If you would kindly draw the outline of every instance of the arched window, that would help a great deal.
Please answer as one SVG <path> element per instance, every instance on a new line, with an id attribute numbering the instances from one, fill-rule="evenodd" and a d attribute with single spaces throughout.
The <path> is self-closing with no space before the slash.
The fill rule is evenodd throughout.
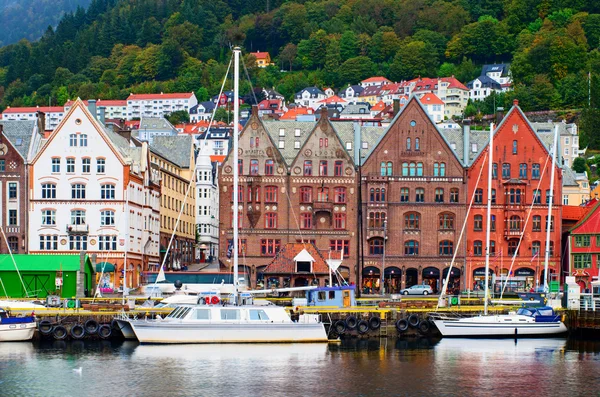
<path id="1" fill-rule="evenodd" d="M 411 138 L 407 138 L 406 141 L 406 150 L 409 151 L 411 150 Z"/>
<path id="2" fill-rule="evenodd" d="M 452 242 L 448 240 L 444 240 L 439 243 L 439 255 L 442 256 L 449 256 L 453 255 L 453 242 Z"/>
<path id="3" fill-rule="evenodd" d="M 386 176 L 386 164 L 385 162 L 381 162 L 380 172 L 381 176 Z"/>
<path id="4" fill-rule="evenodd" d="M 514 215 L 510 217 L 509 224 L 509 230 L 512 231 L 516 231 L 520 232 L 521 230 L 521 219 L 519 216 L 515 215 Z"/>
<path id="5" fill-rule="evenodd" d="M 454 230 L 454 218 L 455 220 L 454 214 L 450 213 L 443 213 L 439 215 L 439 228 L 442 230 Z"/>
<path id="6" fill-rule="evenodd" d="M 372 255 L 382 255 L 383 253 L 383 238 L 374 238 L 370 240 L 369 241 L 369 254 Z"/>
<path id="7" fill-rule="evenodd" d="M 420 228 L 420 214 L 416 212 L 411 212 L 404 215 L 404 228 L 406 229 L 415 230 L 419 230 Z"/>
<path id="8" fill-rule="evenodd" d="M 440 163 L 440 176 L 443 177 L 445 176 L 445 163 Z"/>
<path id="9" fill-rule="evenodd" d="M 541 231 L 541 216 L 537 215 L 534 215 L 532 219 L 532 231 L 537 232 Z"/>
<path id="10" fill-rule="evenodd" d="M 409 166 L 410 172 L 409 171 L 410 176 L 416 176 L 416 164 L 411 162 Z"/>
<path id="11" fill-rule="evenodd" d="M 370 191 L 369 201 L 371 202 L 375 202 L 375 189 L 373 188 L 371 188 Z"/>
<path id="12" fill-rule="evenodd" d="M 419 188 L 415 189 L 415 202 L 422 202 L 426 201 L 424 199 L 425 192 L 423 188 Z"/>
<path id="13" fill-rule="evenodd" d="M 473 254 L 476 256 L 482 256 L 483 252 L 482 246 L 483 248 L 482 241 L 478 240 L 475 240 L 473 244 Z"/>
<path id="14" fill-rule="evenodd" d="M 419 138 L 415 138 L 415 149 L 416 151 L 420 151 L 420 142 Z"/>
<path id="15" fill-rule="evenodd" d="M 392 162 L 387 162 L 387 176 L 392 176 L 393 174 L 393 167 Z"/>
<path id="16" fill-rule="evenodd" d="M 400 202 L 409 202 L 409 196 L 410 192 L 409 188 L 406 188 L 404 187 L 400 189 Z"/>
<path id="17" fill-rule="evenodd" d="M 541 242 L 539 241 L 533 241 L 532 244 L 532 256 L 538 255 L 540 254 L 541 246 Z"/>
<path id="18" fill-rule="evenodd" d="M 409 174 L 409 167 L 407 162 L 404 162 L 402 165 L 402 176 L 408 176 Z"/>
<path id="19" fill-rule="evenodd" d="M 274 173 L 274 162 L 272 159 L 269 159 L 265 160 L 264 174 L 267 175 L 273 175 Z"/>
<path id="20" fill-rule="evenodd" d="M 86 197 L 86 192 L 85 185 L 83 184 L 72 184 L 71 187 L 72 185 L 71 193 L 72 199 L 85 199 Z"/>
<path id="21" fill-rule="evenodd" d="M 438 163 L 434 163 L 433 166 L 433 175 L 435 176 L 439 176 L 439 165 Z"/>
<path id="22" fill-rule="evenodd" d="M 419 243 L 418 241 L 410 240 L 411 241 L 406 241 L 404 245 L 404 254 L 407 255 L 419 255 Z"/>
<path id="23" fill-rule="evenodd" d="M 423 176 L 423 163 L 419 162 L 418 164 L 417 162 L 417 176 Z"/>
<path id="24" fill-rule="evenodd" d="M 483 227 L 483 216 L 481 215 L 475 215 L 474 218 L 474 231 L 481 231 Z"/>

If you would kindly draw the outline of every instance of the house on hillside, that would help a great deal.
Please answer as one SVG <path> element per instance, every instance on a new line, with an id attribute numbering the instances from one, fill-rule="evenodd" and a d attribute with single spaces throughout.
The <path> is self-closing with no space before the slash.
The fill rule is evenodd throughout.
<path id="1" fill-rule="evenodd" d="M 316 87 L 307 87 L 296 93 L 294 97 L 294 102 L 300 106 L 309 107 L 315 110 L 320 106 L 318 103 L 320 101 L 327 98 L 326 94 L 323 91 Z"/>
<path id="2" fill-rule="evenodd" d="M 358 85 L 351 85 L 339 91 L 339 97 L 344 99 L 350 103 L 358 101 L 358 99 L 359 95 L 363 92 L 364 88 L 362 86 Z"/>
<path id="3" fill-rule="evenodd" d="M 471 100 L 476 101 L 481 101 L 488 97 L 493 92 L 499 93 L 504 91 L 500 83 L 493 79 L 485 75 L 482 75 L 471 81 L 466 84 L 469 89 L 469 96 Z"/>
<path id="4" fill-rule="evenodd" d="M 212 117 L 213 112 L 216 105 L 213 101 L 205 101 L 200 103 L 190 108 L 189 115 L 190 113 L 190 122 L 195 123 L 201 121 L 209 121 Z"/>
<path id="5" fill-rule="evenodd" d="M 364 88 L 371 86 L 381 86 L 392 83 L 391 81 L 384 77 L 380 76 L 375 76 L 377 77 L 373 77 L 360 81 L 360 86 Z"/>
<path id="6" fill-rule="evenodd" d="M 504 63 L 502 64 L 484 65 L 482 69 L 481 75 L 491 78 L 497 82 L 501 85 L 503 91 L 507 91 L 512 89 L 512 77 L 510 71 L 510 63 Z"/>
<path id="7" fill-rule="evenodd" d="M 250 55 L 253 55 L 256 59 L 256 66 L 260 68 L 265 68 L 270 65 L 273 65 L 270 55 L 268 52 L 263 52 L 257 51 L 259 52 L 251 52 Z"/>
<path id="8" fill-rule="evenodd" d="M 445 106 L 444 102 L 434 94 L 428 93 L 419 98 L 426 111 L 435 122 L 438 123 L 444 120 L 444 116 Z"/>

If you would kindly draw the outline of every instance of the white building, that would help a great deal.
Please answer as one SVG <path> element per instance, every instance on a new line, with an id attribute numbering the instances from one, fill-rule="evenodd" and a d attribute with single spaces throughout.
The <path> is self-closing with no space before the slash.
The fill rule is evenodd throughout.
<path id="1" fill-rule="evenodd" d="M 440 123 L 444 120 L 444 116 L 445 106 L 444 102 L 434 94 L 428 93 L 423 95 L 419 100 L 429 115 L 436 123 Z"/>
<path id="2" fill-rule="evenodd" d="M 309 87 L 302 90 L 295 94 L 294 101 L 297 104 L 304 107 L 309 107 L 315 110 L 321 106 L 318 102 L 328 97 L 325 93 L 319 89 L 315 87 Z"/>
<path id="3" fill-rule="evenodd" d="M 219 229 L 219 198 L 218 179 L 217 174 L 219 166 L 211 161 L 211 152 L 207 149 L 201 149 L 198 154 L 196 165 L 196 228 L 198 235 L 198 244 L 196 250 L 196 260 L 202 262 L 216 262 L 218 255 Z"/>
<path id="4" fill-rule="evenodd" d="M 138 148 L 125 138 L 103 127 L 92 115 L 81 100 L 77 100 L 60 124 L 48 138 L 30 163 L 29 252 L 33 254 L 51 253 L 62 254 L 72 254 L 85 251 L 89 254 L 97 254 L 99 262 L 105 262 L 106 276 L 100 283 L 110 289 L 122 286 L 121 271 L 125 269 L 128 287 L 140 286 L 142 273 L 159 260 L 160 187 L 152 181 L 149 165 L 149 152 L 147 143 Z"/>
<path id="5" fill-rule="evenodd" d="M 145 141 L 151 144 L 153 143 L 153 139 L 158 136 L 175 136 L 179 134 L 177 130 L 167 119 L 160 117 L 143 117 L 141 120 L 137 131 L 134 131 L 134 133 L 140 141 Z"/>
<path id="6" fill-rule="evenodd" d="M 512 77 L 510 71 L 510 64 L 506 63 L 507 64 L 501 64 L 483 65 L 481 75 L 483 76 L 487 76 L 497 82 L 501 85 L 503 91 L 507 91 L 512 89 Z"/>
<path id="7" fill-rule="evenodd" d="M 201 102 L 194 106 L 190 108 L 190 122 L 195 123 L 201 121 L 209 121 L 212 117 L 213 112 L 216 105 L 213 101 L 206 101 L 205 102 Z"/>
<path id="8" fill-rule="evenodd" d="M 392 83 L 391 81 L 384 77 L 380 76 L 376 76 L 360 81 L 360 86 L 364 88 L 371 86 L 381 86 L 386 85 Z"/>
<path id="9" fill-rule="evenodd" d="M 103 117 L 106 119 L 127 119 L 127 100 L 106 100 L 98 99 L 96 102 L 96 107 L 97 117 L 99 120 Z M 64 106 L 65 113 L 69 111 L 72 106 L 74 102 L 69 100 Z M 89 100 L 85 100 L 84 104 L 89 107 Z M 102 108 L 104 108 L 104 112 L 102 115 Z"/>
<path id="10" fill-rule="evenodd" d="M 131 94 L 127 99 L 127 119 L 147 117 L 163 117 L 175 111 L 185 111 L 189 113 L 190 109 L 199 103 L 194 93 L 168 93 L 166 94 L 161 92 L 160 94 Z"/>
<path id="11" fill-rule="evenodd" d="M 42 111 L 45 115 L 45 130 L 49 131 L 54 130 L 63 119 L 65 112 L 63 107 L 54 106 L 52 107 L 36 107 L 7 107 L 2 113 L 2 120 L 37 120 L 37 113 Z"/>
<path id="12" fill-rule="evenodd" d="M 339 91 L 339 97 L 345 99 L 347 102 L 352 103 L 359 101 L 359 96 L 364 90 L 363 86 L 357 85 L 351 85 Z"/>
<path id="13" fill-rule="evenodd" d="M 558 126 L 559 132 L 559 140 L 558 145 L 563 161 L 563 165 L 570 167 L 572 167 L 574 159 L 584 154 L 584 150 L 580 150 L 579 146 L 578 127 L 575 123 L 557 122 L 548 121 L 550 122 L 532 122 L 531 124 L 534 130 L 540 135 L 547 134 L 554 134 L 554 126 Z"/>

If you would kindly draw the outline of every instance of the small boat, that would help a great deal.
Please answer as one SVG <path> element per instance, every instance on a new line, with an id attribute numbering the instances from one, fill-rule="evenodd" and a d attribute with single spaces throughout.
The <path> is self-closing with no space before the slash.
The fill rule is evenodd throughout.
<path id="1" fill-rule="evenodd" d="M 0 308 L 0 342 L 15 341 L 27 341 L 32 339 L 36 326 L 35 316 L 18 317 L 12 316 L 4 309 Z"/>
<path id="2" fill-rule="evenodd" d="M 561 316 L 556 314 L 551 307 L 546 306 L 544 307 L 525 307 L 521 308 L 516 312 L 512 312 L 508 314 L 488 315 L 483 315 L 472 317 L 451 317 L 438 314 L 433 317 L 433 321 L 443 337 L 513 337 L 554 335 L 566 333 L 567 329 L 561 320 Z"/>

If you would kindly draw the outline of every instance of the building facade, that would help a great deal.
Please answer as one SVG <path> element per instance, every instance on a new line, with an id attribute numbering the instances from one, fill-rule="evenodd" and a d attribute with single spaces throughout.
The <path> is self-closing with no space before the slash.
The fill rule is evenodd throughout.
<path id="1" fill-rule="evenodd" d="M 206 149 L 201 148 L 198 152 L 196 164 L 196 227 L 197 241 L 195 258 L 197 262 L 204 263 L 212 263 L 217 261 L 219 241 L 219 208 L 218 163 L 211 161 L 212 154 Z"/>
<path id="2" fill-rule="evenodd" d="M 594 277 L 599 277 L 600 261 L 600 202 L 595 204 L 581 220 L 574 226 L 570 229 L 569 233 L 567 246 L 568 254 L 568 275 L 575 276 L 577 282 L 580 286 L 582 293 L 587 289 L 591 292 L 591 283 Z"/>
<path id="3" fill-rule="evenodd" d="M 50 131 L 54 130 L 62 120 L 65 114 L 64 108 L 59 106 L 45 107 L 41 107 L 7 107 L 2 113 L 2 120 L 37 120 L 38 116 L 38 112 L 43 112 L 45 115 L 45 122 L 44 126 L 45 130 Z"/>
<path id="4" fill-rule="evenodd" d="M 397 292 L 401 289 L 417 284 L 427 283 L 437 292 L 442 288 L 442 278 L 447 276 L 453 255 L 457 253 L 450 280 L 450 288 L 460 287 L 464 268 L 464 242 L 461 247 L 458 240 L 462 221 L 465 217 L 466 183 L 463 166 L 435 125 L 420 102 L 413 97 L 395 119 L 365 160 L 362 167 L 362 196 L 364 224 L 363 248 L 364 252 L 363 282 L 361 286 L 363 293 L 380 293 L 384 282 L 386 293 Z"/>
<path id="5" fill-rule="evenodd" d="M 164 117 L 175 111 L 185 111 L 189 113 L 191 108 L 198 104 L 197 98 L 194 93 L 161 93 L 159 94 L 131 94 L 127 99 L 127 119 L 131 120 L 135 118 L 150 117 Z"/>

